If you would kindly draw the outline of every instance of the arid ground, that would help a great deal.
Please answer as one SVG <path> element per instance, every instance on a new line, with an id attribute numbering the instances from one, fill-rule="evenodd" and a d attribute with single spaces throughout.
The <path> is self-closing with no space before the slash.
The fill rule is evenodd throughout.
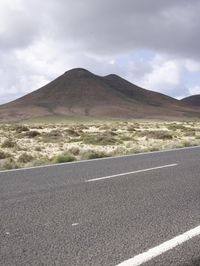
<path id="1" fill-rule="evenodd" d="M 55 123 L 48 123 L 4 124 L 0 124 L 0 170 L 34 166 L 57 163 L 60 163 L 77 160 L 101 158 L 102 157 L 122 155 L 156 151 L 166 149 L 178 148 L 191 146 L 200 145 L 200 122 L 172 122 L 150 121 L 90 121 L 81 122 L 77 121 L 68 123 L 59 122 Z"/>

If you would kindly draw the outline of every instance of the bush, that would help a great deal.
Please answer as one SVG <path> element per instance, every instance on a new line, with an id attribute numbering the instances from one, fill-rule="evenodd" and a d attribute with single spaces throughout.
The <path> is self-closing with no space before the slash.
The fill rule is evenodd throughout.
<path id="1" fill-rule="evenodd" d="M 79 137 L 80 135 L 78 132 L 73 129 L 67 129 L 66 131 L 67 135 L 74 137 Z"/>
<path id="2" fill-rule="evenodd" d="M 107 133 L 101 133 L 103 134 L 93 135 L 87 135 L 83 136 L 83 141 L 85 144 L 100 145 L 111 145 L 115 144 L 120 141 L 115 139 L 112 135 L 113 134 Z"/>
<path id="3" fill-rule="evenodd" d="M 76 158 L 74 156 L 67 152 L 65 152 L 63 153 L 58 155 L 53 158 L 52 161 L 54 163 L 58 163 L 71 162 L 76 160 Z"/>
<path id="4" fill-rule="evenodd" d="M 136 131 L 135 127 L 132 125 L 131 125 L 127 127 L 127 131 L 132 132 Z"/>
<path id="5" fill-rule="evenodd" d="M 8 170 L 15 169 L 19 168 L 19 165 L 11 158 L 10 158 L 6 160 L 3 164 L 1 168 L 4 170 Z"/>
<path id="6" fill-rule="evenodd" d="M 62 133 L 58 130 L 53 130 L 47 133 L 43 136 L 42 140 L 47 143 L 51 143 L 52 141 L 52 143 L 57 142 L 62 139 Z"/>
<path id="7" fill-rule="evenodd" d="M 155 151 L 159 151 L 160 149 L 160 147 L 158 146 L 152 146 L 150 147 L 149 148 L 150 153 L 151 152 Z"/>
<path id="8" fill-rule="evenodd" d="M 185 141 L 187 140 L 183 141 L 183 147 L 188 147 L 192 146 L 192 143 L 189 141 Z"/>
<path id="9" fill-rule="evenodd" d="M 39 132 L 35 130 L 31 130 L 33 131 L 29 131 L 25 133 L 25 137 L 26 136 L 30 138 L 33 138 L 40 135 L 40 132 Z"/>
<path id="10" fill-rule="evenodd" d="M 195 129 L 189 128 L 184 132 L 185 137 L 186 136 L 195 136 L 196 134 L 196 133 Z"/>
<path id="11" fill-rule="evenodd" d="M 3 148 L 12 148 L 16 146 L 16 144 L 12 139 L 8 139 L 4 141 L 1 146 Z"/>
<path id="12" fill-rule="evenodd" d="M 36 146 L 35 149 L 35 151 L 42 151 L 42 148 L 40 146 Z"/>
<path id="13" fill-rule="evenodd" d="M 12 156 L 8 153 L 6 153 L 2 151 L 0 151 L 0 159 L 4 159 L 9 157 Z"/>
<path id="14" fill-rule="evenodd" d="M 181 124 L 172 123 L 172 124 L 167 125 L 167 127 L 169 130 L 173 130 L 174 131 L 179 130 L 183 131 L 187 130 L 187 127 Z"/>
<path id="15" fill-rule="evenodd" d="M 129 136 L 123 135 L 120 137 L 121 142 L 122 141 L 130 141 L 134 139 Z"/>
<path id="16" fill-rule="evenodd" d="M 58 130 L 53 130 L 49 132 L 45 135 L 48 137 L 61 137 L 62 135 L 62 133 Z"/>
<path id="17" fill-rule="evenodd" d="M 82 159 L 87 159 L 85 160 L 90 159 L 94 159 L 98 158 L 109 157 L 109 155 L 103 152 L 93 151 L 87 151 L 82 154 Z"/>
<path id="18" fill-rule="evenodd" d="M 18 161 L 18 162 L 23 163 L 27 163 L 33 160 L 33 158 L 30 154 L 26 153 L 23 153 L 19 156 Z"/>
<path id="19" fill-rule="evenodd" d="M 173 134 L 169 131 L 160 130 L 158 131 L 152 131 L 144 130 L 146 131 L 141 131 L 139 135 L 142 137 L 152 138 L 156 139 L 160 139 L 164 140 L 169 139 L 173 139 Z"/>
<path id="20" fill-rule="evenodd" d="M 16 125 L 15 128 L 14 128 L 17 133 L 20 133 L 29 131 L 29 128 L 27 126 L 23 125 Z"/>
<path id="21" fill-rule="evenodd" d="M 71 147 L 69 150 L 70 153 L 74 155 L 79 155 L 80 151 L 81 150 L 77 147 Z"/>
<path id="22" fill-rule="evenodd" d="M 26 164 L 26 167 L 30 167 L 39 166 L 46 165 L 52 163 L 46 158 L 40 158 L 42 159 L 37 159 L 30 162 Z"/>
<path id="23" fill-rule="evenodd" d="M 109 130 L 109 126 L 107 125 L 103 125 L 98 128 L 101 130 Z"/>

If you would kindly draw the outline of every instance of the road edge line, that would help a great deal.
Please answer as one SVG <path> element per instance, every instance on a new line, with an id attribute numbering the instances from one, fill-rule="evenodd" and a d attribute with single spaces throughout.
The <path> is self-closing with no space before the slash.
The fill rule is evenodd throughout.
<path id="1" fill-rule="evenodd" d="M 165 242 L 155 247 L 150 249 L 147 251 L 137 255 L 136 256 L 125 261 L 121 263 L 116 265 L 117 266 L 138 266 L 149 261 L 158 256 L 180 245 L 196 236 L 200 235 L 200 226 L 198 226 L 192 229 Z"/>

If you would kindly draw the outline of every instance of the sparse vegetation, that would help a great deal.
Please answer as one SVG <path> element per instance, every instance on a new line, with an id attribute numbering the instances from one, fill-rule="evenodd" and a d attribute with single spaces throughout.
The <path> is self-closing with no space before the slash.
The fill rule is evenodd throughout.
<path id="1" fill-rule="evenodd" d="M 26 132 L 30 130 L 29 129 L 27 126 L 23 125 L 15 125 L 13 129 L 18 133 Z"/>
<path id="2" fill-rule="evenodd" d="M 106 133 L 96 134 L 87 134 L 83 136 L 83 141 L 85 144 L 100 145 L 111 145 L 115 144 L 119 142 L 120 141 L 115 138 L 114 138 L 112 133 L 110 132 L 104 132 Z"/>
<path id="3" fill-rule="evenodd" d="M 0 160 L 7 158 L 11 156 L 11 154 L 5 152 L 0 150 Z"/>
<path id="4" fill-rule="evenodd" d="M 18 159 L 18 162 L 23 163 L 27 163 L 33 160 L 33 156 L 29 154 L 24 152 L 24 153 L 21 154 Z"/>
<path id="5" fill-rule="evenodd" d="M 139 133 L 141 137 L 143 137 L 155 139 L 163 139 L 161 140 L 172 139 L 173 137 L 173 136 L 172 132 L 171 132 L 164 130 L 157 130 L 153 131 L 149 130 L 150 131 L 146 130 L 143 130 L 145 131 L 142 131 Z"/>
<path id="6" fill-rule="evenodd" d="M 90 150 L 91 151 L 87 151 L 82 154 L 82 159 L 86 159 L 84 160 L 90 159 L 94 159 L 98 158 L 109 157 L 109 155 L 107 153 L 103 152 L 94 151 Z"/>
<path id="7" fill-rule="evenodd" d="M 1 169 L 3 170 L 7 170 L 16 169 L 20 167 L 15 161 L 14 159 L 10 158 L 8 159 L 1 165 Z"/>
<path id="8" fill-rule="evenodd" d="M 28 124 L 2 124 L 0 128 L 0 169 L 12 169 L 22 167 L 26 167 L 56 163 L 70 162 L 76 160 L 101 158 L 111 156 L 130 154 L 176 148 L 186 147 L 200 145 L 200 122 L 167 122 L 145 121 L 92 121 L 89 122 L 79 121 L 67 123 L 56 123 L 36 124 L 32 123 Z"/>
<path id="9" fill-rule="evenodd" d="M 76 158 L 74 156 L 67 152 L 63 152 L 65 153 L 59 154 L 52 159 L 53 164 L 54 163 L 58 163 L 71 162 L 76 160 Z"/>
<path id="10" fill-rule="evenodd" d="M 40 135 L 40 133 L 39 132 L 35 130 L 32 130 L 27 132 L 26 131 L 25 136 L 26 136 L 30 138 L 35 138 L 35 137 Z"/>
<path id="11" fill-rule="evenodd" d="M 12 139 L 7 139 L 2 143 L 1 147 L 4 148 L 12 148 L 16 146 L 15 140 L 14 142 Z"/>

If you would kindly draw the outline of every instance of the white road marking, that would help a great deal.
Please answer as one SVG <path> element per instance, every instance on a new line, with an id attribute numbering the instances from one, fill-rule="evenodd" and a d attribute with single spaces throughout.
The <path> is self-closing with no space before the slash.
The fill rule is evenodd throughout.
<path id="1" fill-rule="evenodd" d="M 76 226 L 80 224 L 79 223 L 73 223 L 72 226 Z"/>
<path id="2" fill-rule="evenodd" d="M 155 247 L 150 249 L 149 250 L 123 262 L 117 265 L 118 266 L 138 266 L 149 261 L 158 256 L 174 248 L 179 245 L 180 245 L 196 236 L 200 235 L 200 226 L 198 226 L 182 234 Z"/>
<path id="3" fill-rule="evenodd" d="M 107 176 L 91 179 L 84 181 L 87 182 L 92 182 L 101 180 L 106 179 L 110 179 L 110 178 L 122 176 L 129 175 L 137 173 L 150 171 L 158 169 L 166 168 L 176 166 L 179 164 L 175 163 L 177 164 L 172 164 L 160 166 L 155 167 L 151 168 L 143 169 L 130 172 L 129 172 L 118 174 Z"/>

